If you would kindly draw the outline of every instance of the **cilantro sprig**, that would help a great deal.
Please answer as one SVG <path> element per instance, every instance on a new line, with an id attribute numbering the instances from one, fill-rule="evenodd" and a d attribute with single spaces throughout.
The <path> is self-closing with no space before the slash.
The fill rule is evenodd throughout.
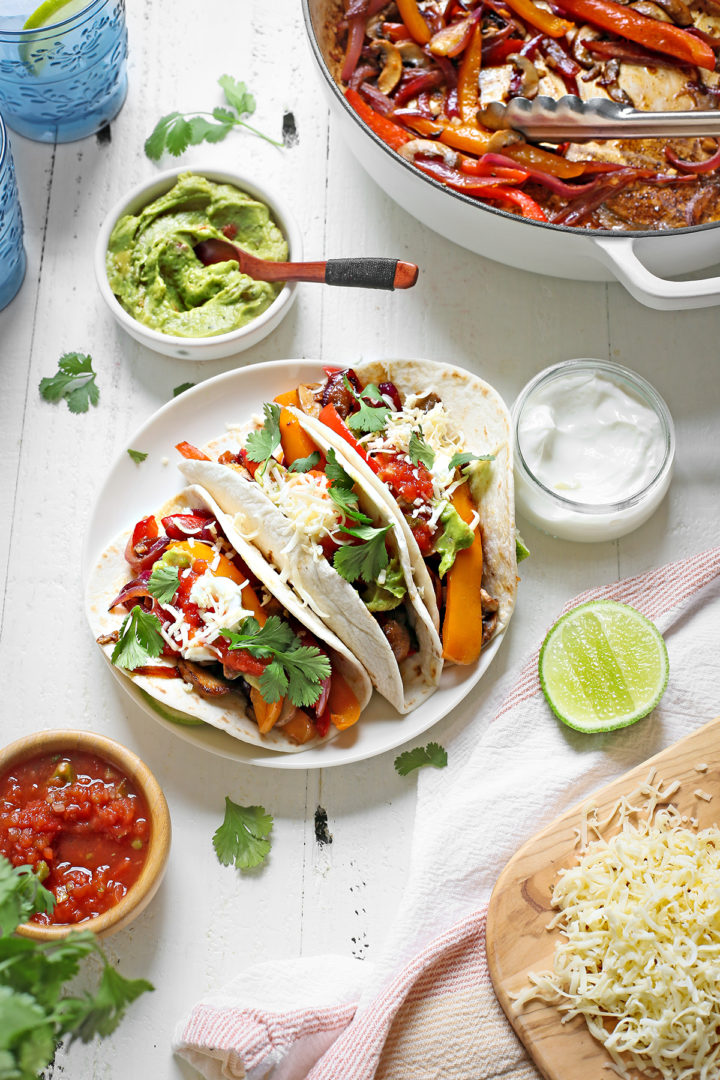
<path id="1" fill-rule="evenodd" d="M 268 838 L 273 826 L 273 817 L 261 806 L 239 806 L 226 795 L 224 820 L 213 835 L 212 842 L 219 861 L 224 865 L 234 865 L 241 870 L 251 869 L 263 863 L 271 847 L 271 842 Z"/>
<path id="2" fill-rule="evenodd" d="M 281 407 L 274 403 L 264 403 L 263 408 L 265 419 L 263 426 L 256 431 L 250 433 L 246 441 L 245 449 L 250 460 L 261 465 L 265 466 L 281 443 L 280 422 Z"/>
<path id="3" fill-rule="evenodd" d="M 13 936 L 13 931 L 36 912 L 52 910 L 55 896 L 42 886 L 29 866 L 15 868 L 0 855 L 0 970 L 2 974 L 0 989 L 0 1073 L 16 1080 L 33 1080 L 51 1061 L 60 1040 L 69 1036 L 69 1041 L 89 1042 L 95 1035 L 106 1036 L 115 1030 L 129 1004 L 146 991 L 154 989 L 145 979 L 128 980 L 111 966 L 92 932 L 72 932 L 67 938 L 46 943 Z M 103 965 L 100 980 L 95 993 L 85 991 L 82 996 L 63 994 L 64 985 L 78 974 L 81 960 L 94 953 Z"/>
<path id="4" fill-rule="evenodd" d="M 372 519 L 358 509 L 358 495 L 353 489 L 354 481 L 338 462 L 334 450 L 329 449 L 325 474 L 331 481 L 329 492 L 331 498 L 351 524 L 345 523 L 342 531 L 362 541 L 356 545 L 345 544 L 338 549 L 333 558 L 333 566 L 341 576 L 351 583 L 361 578 L 369 584 L 375 581 L 380 571 L 388 565 L 389 557 L 385 542 L 386 534 L 392 526 L 376 527 L 372 525 Z"/>
<path id="5" fill-rule="evenodd" d="M 160 631 L 161 625 L 157 616 L 150 612 L 146 612 L 136 604 L 121 625 L 119 638 L 112 653 L 111 660 L 117 666 L 131 671 L 145 664 L 147 660 L 156 658 L 161 654 L 164 642 Z"/>
<path id="6" fill-rule="evenodd" d="M 204 142 L 215 143 L 222 141 L 234 128 L 242 128 L 278 147 L 282 147 L 283 143 L 275 140 L 249 124 L 245 118 L 252 115 L 256 108 L 255 98 L 245 83 L 225 74 L 217 80 L 224 93 L 228 107 L 215 107 L 212 112 L 194 111 L 189 113 L 171 112 L 160 119 L 145 143 L 145 153 L 150 160 L 158 161 L 165 151 L 177 157 L 183 154 L 188 147 Z"/>
<path id="7" fill-rule="evenodd" d="M 382 430 L 386 423 L 388 414 L 392 411 L 385 401 L 378 387 L 372 383 L 367 384 L 361 392 L 357 393 L 347 376 L 344 376 L 344 385 L 354 396 L 360 407 L 358 412 L 349 415 L 346 422 L 353 432 L 365 434 Z M 366 399 L 371 401 L 379 404 L 370 404 Z"/>
<path id="8" fill-rule="evenodd" d="M 128 449 L 127 453 L 133 461 L 137 464 L 141 463 L 147 459 L 149 453 L 140 451 L 133 449 Z"/>
<path id="9" fill-rule="evenodd" d="M 306 457 L 298 458 L 289 465 L 288 472 L 305 473 L 318 466 L 322 457 L 318 451 L 314 451 Z"/>
<path id="10" fill-rule="evenodd" d="M 290 626 L 278 616 L 269 616 L 262 628 L 254 617 L 248 617 L 241 623 L 238 630 L 221 629 L 221 633 L 230 643 L 229 650 L 243 649 L 258 659 L 271 659 L 259 679 L 259 689 L 265 701 L 271 703 L 278 701 L 281 697 L 288 696 L 294 705 L 301 708 L 309 707 L 317 701 L 321 692 L 321 685 L 331 672 L 330 660 L 318 647 L 302 645 Z"/>
<path id="11" fill-rule="evenodd" d="M 451 459 L 448 467 L 450 472 L 456 468 L 462 467 L 473 461 L 491 461 L 495 460 L 496 455 L 490 454 L 477 455 L 471 452 L 463 452 L 454 454 Z"/>
<path id="12" fill-rule="evenodd" d="M 441 745 L 435 742 L 430 742 L 424 747 L 418 747 L 402 753 L 395 758 L 394 767 L 399 774 L 404 776 L 416 769 L 426 766 L 432 766 L 436 768 L 444 768 L 447 764 L 448 759 L 447 752 Z"/>
<path id="13" fill-rule="evenodd" d="M 435 453 L 426 441 L 421 426 L 418 432 L 412 431 L 409 443 L 408 454 L 413 465 L 417 466 L 420 462 L 431 470 L 435 460 Z"/>
<path id="14" fill-rule="evenodd" d="M 55 403 L 64 398 L 71 412 L 76 413 L 88 412 L 90 402 L 96 407 L 99 400 L 99 389 L 96 382 L 96 374 L 92 367 L 92 359 L 90 355 L 73 352 L 63 354 L 58 361 L 58 373 L 51 377 L 43 377 L 39 384 L 39 391 L 44 400 Z"/>
<path id="15" fill-rule="evenodd" d="M 179 586 L 179 570 L 177 566 L 164 564 L 159 561 L 154 564 L 151 575 L 147 583 L 148 592 L 161 603 L 170 604 Z"/>

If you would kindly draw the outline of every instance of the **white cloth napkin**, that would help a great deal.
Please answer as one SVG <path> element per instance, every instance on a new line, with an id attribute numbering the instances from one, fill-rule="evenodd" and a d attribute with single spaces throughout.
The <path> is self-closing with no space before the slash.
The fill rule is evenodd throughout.
<path id="1" fill-rule="evenodd" d="M 176 1029 L 174 1049 L 210 1080 L 228 1077 L 256 1080 L 437 1080 L 535 1080 L 538 1076 L 495 999 L 486 965 L 484 927 L 490 893 L 500 871 L 519 846 L 567 808 L 720 713 L 720 547 L 634 578 L 584 593 L 568 603 L 564 610 L 591 599 L 607 598 L 629 603 L 654 621 L 665 637 L 670 657 L 670 682 L 660 705 L 649 718 L 623 730 L 592 736 L 574 733 L 554 720 L 539 688 L 536 650 L 519 673 L 505 680 L 479 714 L 476 703 L 467 703 L 452 733 L 444 739 L 450 761 L 444 770 L 424 769 L 420 775 L 410 875 L 398 916 L 376 964 L 332 956 L 258 965 L 220 991 L 207 996 Z"/>

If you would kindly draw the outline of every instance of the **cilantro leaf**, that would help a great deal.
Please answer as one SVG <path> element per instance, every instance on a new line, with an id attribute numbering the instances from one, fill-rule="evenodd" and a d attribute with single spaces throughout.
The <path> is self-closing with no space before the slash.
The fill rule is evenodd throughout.
<path id="1" fill-rule="evenodd" d="M 316 646 L 303 646 L 289 625 L 277 616 L 269 616 L 262 628 L 254 617 L 245 618 L 237 631 L 226 629 L 221 630 L 222 635 L 230 641 L 229 650 L 243 649 L 259 659 L 271 659 L 260 678 L 260 692 L 267 703 L 274 703 L 287 694 L 294 705 L 302 708 L 315 704 L 321 693 L 321 683 L 331 675 L 330 658 Z"/>
<path id="2" fill-rule="evenodd" d="M 495 460 L 495 454 L 487 454 L 479 455 L 469 452 L 463 452 L 461 453 L 456 453 L 451 459 L 448 467 L 450 471 L 468 464 L 473 461 L 491 461 Z"/>
<path id="3" fill-rule="evenodd" d="M 174 156 L 180 156 L 192 142 L 192 130 L 189 121 L 177 110 L 161 118 L 144 144 L 146 156 L 151 160 L 157 161 L 166 150 Z"/>
<path id="4" fill-rule="evenodd" d="M 155 988 L 145 979 L 128 980 L 112 967 L 98 946 L 98 951 L 104 962 L 102 976 L 94 998 L 87 996 L 83 1001 L 84 1010 L 75 1010 L 74 1021 L 74 1029 L 70 1042 L 79 1039 L 84 1042 L 88 1042 L 96 1035 L 104 1037 L 112 1033 L 118 1025 L 128 1005 L 146 991 L 151 991 Z"/>
<path id="5" fill-rule="evenodd" d="M 127 453 L 134 462 L 139 464 L 144 461 L 148 457 L 148 453 L 132 449 L 128 449 Z"/>
<path id="6" fill-rule="evenodd" d="M 210 143 L 216 143 L 222 141 L 230 131 L 234 125 L 234 119 L 229 123 L 214 123 L 198 115 L 189 120 L 190 128 L 190 141 L 191 145 L 198 145 L 204 141 Z"/>
<path id="7" fill-rule="evenodd" d="M 416 769 L 430 765 L 436 768 L 444 768 L 448 762 L 447 752 L 439 743 L 431 742 L 424 747 L 418 747 L 402 753 L 395 758 L 394 767 L 399 774 L 404 776 Z"/>
<path id="8" fill-rule="evenodd" d="M 334 450 L 330 448 L 327 453 L 327 463 L 324 471 L 328 479 L 332 482 L 333 486 L 337 486 L 348 489 L 353 489 L 354 481 L 339 463 Z"/>
<path id="9" fill-rule="evenodd" d="M 145 664 L 147 660 L 156 658 L 161 654 L 164 642 L 160 630 L 160 621 L 156 615 L 144 611 L 139 605 L 135 605 L 123 622 L 120 631 L 120 636 L 113 651 L 111 659 L 115 665 L 131 671 Z"/>
<path id="10" fill-rule="evenodd" d="M 192 389 L 196 384 L 193 382 L 185 382 L 175 387 L 172 392 L 173 398 L 178 396 L 187 390 Z"/>
<path id="11" fill-rule="evenodd" d="M 263 408 L 265 419 L 264 425 L 260 429 L 249 434 L 245 446 L 248 458 L 255 463 L 265 464 L 280 445 L 281 440 L 279 420 L 281 408 L 278 404 L 264 403 Z"/>
<path id="12" fill-rule="evenodd" d="M 159 561 L 154 564 L 151 575 L 147 583 L 148 592 L 161 603 L 170 604 L 179 586 L 179 570 L 177 566 L 164 564 Z"/>
<path id="13" fill-rule="evenodd" d="M 431 447 L 426 443 L 421 427 L 418 432 L 412 431 L 409 443 L 409 456 L 412 464 L 416 466 L 420 463 L 424 464 L 430 470 L 434 464 L 435 454 Z"/>
<path id="14" fill-rule="evenodd" d="M 224 107 L 215 107 L 212 111 L 212 116 L 219 122 L 223 124 L 234 124 L 237 118 L 234 112 Z"/>
<path id="15" fill-rule="evenodd" d="M 273 817 L 261 806 L 239 806 L 226 795 L 224 820 L 213 835 L 212 842 L 219 861 L 224 865 L 234 865 L 241 870 L 250 869 L 263 863 L 271 847 L 271 842 L 268 838 L 273 826 Z"/>
<path id="16" fill-rule="evenodd" d="M 234 108 L 240 116 L 254 114 L 256 105 L 254 97 L 245 83 L 237 80 L 228 74 L 224 74 L 217 80 L 230 106 Z"/>
<path id="17" fill-rule="evenodd" d="M 334 555 L 333 564 L 338 573 L 349 582 L 353 582 L 360 578 L 369 584 L 375 581 L 380 571 L 388 565 L 389 558 L 385 542 L 385 537 L 391 525 L 378 529 L 371 526 L 359 525 L 357 528 L 346 526 L 344 531 L 366 542 L 359 545 L 343 545 Z"/>
<path id="18" fill-rule="evenodd" d="M 372 520 L 358 509 L 358 494 L 354 491 L 332 484 L 329 489 L 329 493 L 331 498 L 335 504 L 343 513 L 347 517 L 361 524 L 368 525 L 372 525 Z"/>
<path id="19" fill-rule="evenodd" d="M 3 938 L 13 933 L 17 926 L 26 921 L 36 912 L 43 911 L 52 912 L 55 902 L 55 896 L 44 887 L 30 866 L 13 867 L 10 861 L 0 855 L 0 932 Z"/>
<path id="20" fill-rule="evenodd" d="M 296 459 L 288 468 L 288 472 L 305 473 L 312 469 L 317 467 L 320 462 L 321 456 L 318 451 L 314 451 L 306 457 Z"/>
<path id="21" fill-rule="evenodd" d="M 367 385 L 359 395 L 355 390 L 346 375 L 345 378 L 345 385 L 353 394 L 360 407 L 359 412 L 351 414 L 347 417 L 346 423 L 354 432 L 369 433 L 382 430 L 386 423 L 388 414 L 392 411 L 385 402 L 378 388 L 372 383 Z M 369 398 L 374 401 L 378 401 L 379 405 L 371 405 L 364 399 Z"/>
<path id="22" fill-rule="evenodd" d="M 96 383 L 96 375 L 92 367 L 92 358 L 88 355 L 77 353 L 66 353 L 58 360 L 58 373 L 52 377 L 44 377 L 39 384 L 39 391 L 44 400 L 55 403 L 64 398 L 71 412 L 76 413 L 87 412 L 90 404 L 97 405 L 99 400 L 99 390 Z"/>

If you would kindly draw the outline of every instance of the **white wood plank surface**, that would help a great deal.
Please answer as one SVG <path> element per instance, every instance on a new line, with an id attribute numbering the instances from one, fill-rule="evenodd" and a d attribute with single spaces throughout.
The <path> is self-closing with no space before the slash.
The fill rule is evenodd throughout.
<path id="1" fill-rule="evenodd" d="M 416 779 L 396 776 L 392 753 L 358 765 L 322 772 L 277 773 L 231 764 L 188 745 L 146 718 L 116 686 L 91 638 L 82 610 L 80 552 L 89 510 L 110 463 L 135 428 L 171 397 L 173 386 L 261 360 L 319 356 L 333 364 L 386 355 L 445 359 L 479 372 L 511 402 L 531 374 L 554 361 L 577 356 L 611 357 L 649 377 L 668 402 L 678 428 L 677 470 L 669 497 L 650 523 L 623 541 L 586 546 L 553 540 L 520 521 L 533 558 L 524 564 L 517 611 L 505 644 L 484 684 L 459 713 L 471 717 L 497 679 L 519 664 L 567 599 L 578 592 L 717 543 L 720 458 L 717 379 L 720 310 L 665 314 L 639 307 L 619 286 L 547 279 L 500 266 L 464 251 L 405 214 L 361 170 L 329 123 L 295 0 L 148 1 L 130 5 L 130 93 L 107 142 L 95 138 L 55 148 L 12 137 L 26 226 L 28 276 L 18 297 L 0 316 L 0 564 L 3 576 L 0 670 L 4 677 L 3 743 L 31 730 L 68 725 L 107 733 L 136 750 L 157 774 L 170 804 L 175 835 L 167 877 L 155 901 L 134 926 L 110 940 L 108 950 L 129 976 L 150 978 L 157 991 L 140 999 L 111 1040 L 59 1053 L 52 1075 L 80 1080 L 191 1076 L 169 1053 L 171 1030 L 199 996 L 258 960 L 336 951 L 373 960 L 401 898 L 410 852 Z M 266 181 L 288 198 L 303 228 L 307 257 L 383 254 L 412 259 L 422 267 L 421 283 L 406 295 L 301 287 L 296 306 L 274 335 L 237 359 L 196 366 L 156 356 L 129 340 L 110 319 L 95 287 L 91 256 L 101 221 L 118 197 L 157 169 L 143 154 L 143 142 L 160 116 L 175 109 L 207 109 L 222 102 L 216 80 L 224 71 L 245 79 L 257 96 L 256 126 L 278 136 L 285 112 L 293 113 L 300 141 L 282 152 L 239 132 L 217 146 L 191 149 L 181 160 L 189 166 L 230 164 Z M 275 816 L 273 851 L 265 869 L 242 877 L 217 863 L 210 844 L 227 794 L 240 803 L 263 803 Z M 41 401 L 36 388 L 64 350 L 89 351 L 99 372 L 100 406 L 81 417 Z M 317 844 L 313 816 L 319 804 L 327 810 L 332 845 Z M 454 716 L 431 733 L 441 742 Z"/>

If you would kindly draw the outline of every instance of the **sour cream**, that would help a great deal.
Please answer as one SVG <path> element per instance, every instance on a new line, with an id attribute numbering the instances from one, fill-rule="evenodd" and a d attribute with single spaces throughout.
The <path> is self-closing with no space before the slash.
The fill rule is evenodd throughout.
<path id="1" fill-rule="evenodd" d="M 658 506 L 670 484 L 674 448 L 674 436 L 671 417 L 663 400 L 647 382 L 627 369 L 597 360 L 574 360 L 548 369 L 531 381 L 519 397 L 514 409 L 516 452 L 516 490 L 518 509 L 534 524 L 556 536 L 579 540 L 606 540 L 622 535 L 641 525 Z"/>

